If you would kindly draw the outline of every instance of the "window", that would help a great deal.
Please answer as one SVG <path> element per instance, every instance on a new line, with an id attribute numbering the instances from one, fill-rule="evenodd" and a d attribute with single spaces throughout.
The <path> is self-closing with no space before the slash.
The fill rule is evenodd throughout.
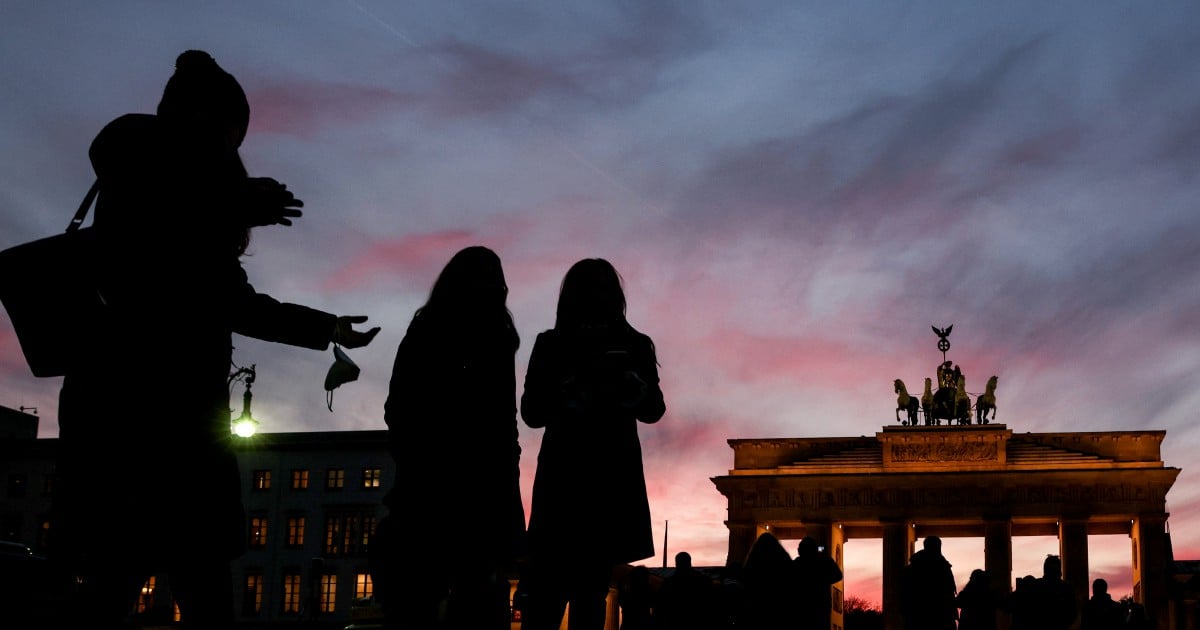
<path id="1" fill-rule="evenodd" d="M 54 473 L 49 473 L 44 476 L 43 482 L 42 493 L 42 497 L 49 497 L 53 496 L 53 492 L 55 477 Z"/>
<path id="2" fill-rule="evenodd" d="M 379 467 L 362 468 L 362 489 L 377 489 L 382 487 L 382 469 Z"/>
<path id="3" fill-rule="evenodd" d="M 309 488 L 309 471 L 306 469 L 293 469 L 291 472 L 291 490 L 303 490 Z"/>
<path id="4" fill-rule="evenodd" d="M 305 516 L 290 516 L 287 520 L 287 525 L 286 546 L 291 547 L 302 547 L 304 543 L 305 527 Z"/>
<path id="5" fill-rule="evenodd" d="M 329 468 L 326 473 L 326 488 L 332 490 L 339 490 L 343 488 L 345 483 L 345 473 L 344 469 L 338 468 Z"/>
<path id="6" fill-rule="evenodd" d="M 372 508 L 351 508 L 337 510 L 326 514 L 324 536 L 322 550 L 326 556 L 347 556 L 367 554 L 370 542 L 376 531 L 377 519 Z"/>
<path id="7" fill-rule="evenodd" d="M 361 524 L 359 541 L 361 553 L 365 553 L 369 550 L 370 544 L 376 532 L 377 518 L 374 514 L 364 514 L 361 518 Z"/>
<path id="8" fill-rule="evenodd" d="M 357 573 L 355 576 L 355 599 L 369 598 L 373 596 L 373 584 L 369 573 Z"/>
<path id="9" fill-rule="evenodd" d="M 336 594 L 337 586 L 337 574 L 323 574 L 320 579 L 320 587 L 319 610 L 324 613 L 330 613 L 335 611 Z"/>
<path id="10" fill-rule="evenodd" d="M 325 554 L 331 556 L 343 555 L 346 551 L 346 541 L 344 540 L 346 528 L 346 515 L 340 514 L 330 514 L 326 518 L 324 549 Z"/>
<path id="11" fill-rule="evenodd" d="M 282 584 L 283 592 L 281 612 L 285 613 L 300 613 L 302 599 L 301 576 L 298 571 L 290 571 L 284 574 Z"/>
<path id="12" fill-rule="evenodd" d="M 252 548 L 261 548 L 266 547 L 268 530 L 268 522 L 266 517 L 251 517 L 250 526 L 249 546 Z"/>
<path id="13" fill-rule="evenodd" d="M 8 485 L 7 496 L 10 498 L 20 498 L 26 496 L 28 483 L 28 476 L 22 473 L 11 473 L 8 477 Z"/>
<path id="14" fill-rule="evenodd" d="M 256 491 L 262 491 L 269 490 L 271 486 L 271 470 L 256 470 L 253 472 L 252 489 Z"/>
<path id="15" fill-rule="evenodd" d="M 150 576 L 143 585 L 138 595 L 135 607 L 135 612 L 140 613 L 146 612 L 154 608 L 154 599 L 156 587 L 156 576 Z"/>
<path id="16" fill-rule="evenodd" d="M 253 571 L 246 574 L 243 590 L 242 609 L 242 614 L 248 616 L 255 616 L 260 614 L 262 609 L 263 590 L 263 577 L 261 573 L 257 571 Z"/>

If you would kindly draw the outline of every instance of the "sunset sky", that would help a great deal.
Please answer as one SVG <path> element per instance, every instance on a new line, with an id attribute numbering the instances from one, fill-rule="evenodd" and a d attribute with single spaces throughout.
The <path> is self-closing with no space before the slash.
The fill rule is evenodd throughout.
<path id="1" fill-rule="evenodd" d="M 490 2 L 79 2 L 5 1 L 0 15 L 0 248 L 60 232 L 92 180 L 87 148 L 104 123 L 126 112 L 152 112 L 180 51 L 202 48 L 239 79 L 251 100 L 251 125 L 242 153 L 252 174 L 278 178 L 306 202 L 294 227 L 259 228 L 244 266 L 260 292 L 341 314 L 363 314 L 383 330 L 371 346 L 348 352 L 363 370 L 360 380 L 337 389 L 331 414 L 322 384 L 333 355 L 236 337 L 235 362 L 258 365 L 253 408 L 265 431 L 379 429 L 395 347 L 442 265 L 462 246 L 485 244 L 502 257 L 522 343 L 517 357 L 519 382 L 536 332 L 552 326 L 558 284 L 570 264 L 583 257 L 607 257 L 625 277 L 630 322 L 656 340 L 668 412 L 660 424 L 640 427 L 656 540 L 669 520 L 669 553 L 689 550 L 698 566 L 725 563 L 725 502 L 710 480 L 733 466 L 727 439 L 871 435 L 895 421 L 894 378 L 917 390 L 942 359 L 931 326 L 954 326 L 948 358 L 961 365 L 972 393 L 997 374 L 997 421 L 1019 432 L 1164 429 L 1164 461 L 1183 470 L 1167 499 L 1176 558 L 1200 558 L 1200 469 L 1191 462 L 1200 441 L 1200 119 L 1200 2 L 774 2 L 632 1 Z M 31 377 L 5 315 L 0 314 L 0 405 L 38 407 L 43 437 L 55 437 L 58 380 Z M 879 541 L 847 543 L 847 592 L 879 600 Z M 1091 547 L 1091 576 L 1108 578 L 1117 597 L 1130 591 L 1128 538 Z M 1055 541 L 1038 538 L 1015 543 L 1014 574 L 1037 573 Z M 960 586 L 982 561 L 982 540 L 946 541 Z M 521 428 L 523 479 L 527 501 L 542 432 Z M 130 413 L 137 413 L 137 374 L 130 374 Z M 154 339 L 129 339 L 131 353 Z"/>

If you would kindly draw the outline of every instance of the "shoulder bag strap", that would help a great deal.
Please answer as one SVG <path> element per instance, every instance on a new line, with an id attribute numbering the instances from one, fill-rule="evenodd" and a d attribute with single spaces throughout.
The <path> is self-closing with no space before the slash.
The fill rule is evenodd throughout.
<path id="1" fill-rule="evenodd" d="M 66 229 L 68 233 L 79 229 L 95 199 L 99 190 L 99 180 L 97 179 L 91 186 L 80 205 L 73 218 Z"/>

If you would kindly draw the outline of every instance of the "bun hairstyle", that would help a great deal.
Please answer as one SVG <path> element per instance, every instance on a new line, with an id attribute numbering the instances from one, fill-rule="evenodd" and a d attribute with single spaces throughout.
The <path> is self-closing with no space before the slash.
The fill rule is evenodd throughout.
<path id="1" fill-rule="evenodd" d="M 243 89 L 234 77 L 220 67 L 211 55 L 201 50 L 189 50 L 177 56 L 174 73 L 168 81 L 157 109 L 157 115 L 170 122 L 218 128 L 234 126 L 244 134 L 249 122 L 249 105 Z"/>

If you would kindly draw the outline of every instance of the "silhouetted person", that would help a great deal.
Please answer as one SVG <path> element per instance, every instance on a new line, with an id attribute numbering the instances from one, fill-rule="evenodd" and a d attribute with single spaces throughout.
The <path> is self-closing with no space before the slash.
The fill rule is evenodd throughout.
<path id="1" fill-rule="evenodd" d="M 652 630 L 656 627 L 654 622 L 655 602 L 655 595 L 650 579 L 651 575 L 649 569 L 641 564 L 632 567 L 621 584 L 618 594 L 618 601 L 621 611 L 621 619 L 620 630 Z"/>
<path id="2" fill-rule="evenodd" d="M 533 487 L 529 525 L 530 564 L 524 576 L 530 597 L 522 625 L 527 630 L 557 630 L 568 601 L 571 630 L 600 630 L 605 620 L 605 601 L 614 567 L 655 555 L 637 423 L 655 423 L 665 414 L 654 343 L 625 320 L 625 297 L 620 276 L 607 260 L 592 258 L 579 261 L 568 270 L 560 286 L 555 327 L 538 334 L 529 359 L 521 402 L 521 417 L 530 428 L 544 428 Z"/>
<path id="3" fill-rule="evenodd" d="M 1010 630 L 1029 630 L 1036 627 L 1036 621 L 1040 619 L 1041 612 L 1037 608 L 1036 588 L 1037 580 L 1033 575 L 1027 575 L 1016 579 L 1015 588 L 1008 598 L 1006 608 L 1011 616 Z"/>
<path id="4" fill-rule="evenodd" d="M 690 554 L 684 550 L 676 554 L 674 572 L 664 580 L 659 597 L 659 605 L 655 611 L 656 627 L 662 630 L 699 630 L 714 629 L 718 627 L 719 618 L 716 597 L 716 587 L 712 579 L 694 568 Z"/>
<path id="5" fill-rule="evenodd" d="M 372 550 L 372 573 L 376 596 L 383 608 L 388 627 L 437 627 L 444 599 L 446 627 L 468 630 L 508 629 L 509 625 L 508 574 L 514 571 L 523 544 L 525 519 L 520 495 L 515 363 L 519 337 L 506 304 L 508 290 L 499 257 L 490 249 L 474 245 L 457 252 L 439 274 L 424 305 L 416 311 L 396 353 L 385 410 L 391 456 L 401 467 L 418 472 L 419 478 L 390 489 L 384 499 L 388 511 Z"/>
<path id="6" fill-rule="evenodd" d="M 904 573 L 902 601 L 905 628 L 927 630 L 954 630 L 957 611 L 955 600 L 957 589 L 951 566 L 941 553 L 941 539 L 935 535 L 924 538 L 923 548 L 912 555 Z"/>
<path id="7" fill-rule="evenodd" d="M 744 627 L 753 630 L 775 630 L 795 628 L 799 618 L 794 604 L 798 587 L 792 558 L 777 538 L 768 531 L 758 536 L 747 555 L 742 572 L 745 600 L 743 611 Z"/>
<path id="8" fill-rule="evenodd" d="M 976 569 L 971 572 L 968 582 L 956 596 L 956 605 L 959 610 L 958 630 L 994 630 L 996 626 L 996 615 L 1000 602 L 996 595 L 990 588 L 986 572 L 981 569 Z"/>
<path id="9" fill-rule="evenodd" d="M 1108 592 L 1108 582 L 1102 578 L 1096 578 L 1092 584 L 1092 596 L 1083 606 L 1081 630 L 1119 630 L 1125 627 L 1125 612 L 1120 603 L 1114 600 Z"/>
<path id="10" fill-rule="evenodd" d="M 796 573 L 797 589 L 795 601 L 799 622 L 798 628 L 802 630 L 815 629 L 826 630 L 830 627 L 832 604 L 832 585 L 843 579 L 843 572 L 834 559 L 820 549 L 815 539 L 805 536 L 798 545 L 796 558 L 792 561 Z"/>
<path id="11" fill-rule="evenodd" d="M 1056 555 L 1048 555 L 1043 564 L 1043 576 L 1037 580 L 1034 586 L 1034 610 L 1038 611 L 1034 618 L 1032 627 L 1041 630 L 1065 630 L 1071 627 L 1076 617 L 1077 607 L 1073 589 L 1061 579 L 1062 571 L 1061 559 Z"/>
<path id="12" fill-rule="evenodd" d="M 231 561 L 244 551 L 247 525 L 240 496 L 241 479 L 231 437 L 228 381 L 232 363 L 233 333 L 320 351 L 335 341 L 348 348 L 367 345 L 378 331 L 358 332 L 351 326 L 367 317 L 341 317 L 299 305 L 282 303 L 254 289 L 240 263 L 254 226 L 291 223 L 303 204 L 276 180 L 249 177 L 237 151 L 248 128 L 249 106 L 239 83 L 203 51 L 187 51 L 179 56 L 155 114 L 126 114 L 105 125 L 88 152 L 101 187 L 93 220 L 100 254 L 88 271 L 95 274 L 108 311 L 65 375 L 60 395 L 58 454 L 51 548 L 55 561 L 80 579 L 79 598 L 68 607 L 88 627 L 115 628 L 130 611 L 142 583 L 151 574 L 166 573 L 187 628 L 228 628 L 234 615 Z"/>

